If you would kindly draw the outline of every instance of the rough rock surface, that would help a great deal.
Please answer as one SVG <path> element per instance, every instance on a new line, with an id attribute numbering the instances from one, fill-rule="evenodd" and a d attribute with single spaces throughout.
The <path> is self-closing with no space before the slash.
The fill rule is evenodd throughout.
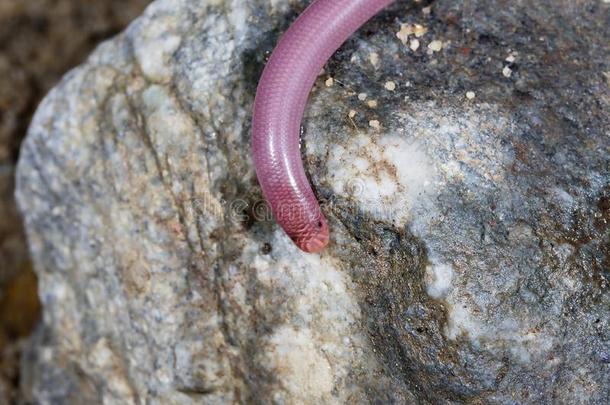
<path id="1" fill-rule="evenodd" d="M 20 340 L 28 336 L 39 317 L 36 279 L 30 263 L 21 217 L 18 212 L 14 198 L 14 180 L 19 146 L 25 134 L 36 106 L 53 85 L 57 83 L 65 72 L 83 61 L 97 43 L 106 38 L 119 32 L 141 12 L 148 0 L 1 0 L 0 5 L 0 404 L 9 404 L 17 402 L 19 378 Z"/>
<path id="2" fill-rule="evenodd" d="M 18 154 L 18 149 L 36 105 L 48 90 L 56 83 L 67 70 L 82 61 L 100 40 L 118 32 L 143 8 L 148 0 L 100 0 L 86 2 L 70 0 L 34 0 L 18 1 L 10 0 L 0 3 L 0 218 L 0 297 L 4 285 L 10 282 L 27 265 L 28 259 L 20 218 L 13 200 L 14 186 L 14 168 Z"/>
<path id="3" fill-rule="evenodd" d="M 268 216 L 249 160 L 249 120 L 256 83 L 269 50 L 307 1 L 158 0 L 122 35 L 100 47 L 84 65 L 70 73 L 40 106 L 24 146 L 18 171 L 18 193 L 40 282 L 45 324 L 30 347 L 31 364 L 24 371 L 35 401 L 42 403 L 454 403 L 608 403 L 610 396 L 610 124 L 608 120 L 610 67 L 610 5 L 601 0 L 516 2 L 494 0 L 438 1 L 429 5 L 400 1 L 365 26 L 328 64 L 313 93 L 304 126 L 304 153 L 309 173 L 332 225 L 332 246 L 319 256 L 299 252 Z"/>

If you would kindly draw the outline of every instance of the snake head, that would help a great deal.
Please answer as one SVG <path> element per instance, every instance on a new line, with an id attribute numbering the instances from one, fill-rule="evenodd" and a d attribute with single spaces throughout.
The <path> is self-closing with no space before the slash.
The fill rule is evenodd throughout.
<path id="1" fill-rule="evenodd" d="M 300 234 L 299 236 L 293 239 L 298 247 L 302 250 L 308 253 L 319 253 L 329 244 L 329 230 L 326 218 L 322 217 L 307 226 Z"/>

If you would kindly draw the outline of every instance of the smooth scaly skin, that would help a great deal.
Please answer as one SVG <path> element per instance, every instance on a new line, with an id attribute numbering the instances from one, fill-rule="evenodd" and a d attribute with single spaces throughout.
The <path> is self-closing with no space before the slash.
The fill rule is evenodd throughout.
<path id="1" fill-rule="evenodd" d="M 356 30 L 394 0 L 315 0 L 303 13 L 282 37 L 266 66 L 259 83 L 254 106 L 252 147 L 256 173 L 264 194 L 277 221 L 298 247 L 307 252 L 319 252 L 328 244 L 329 236 L 328 225 L 305 174 L 299 148 L 300 126 L 308 96 L 319 73 L 328 59 Z"/>

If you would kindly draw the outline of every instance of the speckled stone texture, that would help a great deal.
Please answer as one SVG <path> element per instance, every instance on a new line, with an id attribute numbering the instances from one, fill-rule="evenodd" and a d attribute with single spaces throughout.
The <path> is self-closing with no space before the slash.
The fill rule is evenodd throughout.
<path id="1" fill-rule="evenodd" d="M 18 194 L 40 283 L 45 323 L 31 344 L 23 374 L 32 388 L 32 400 L 44 404 L 98 403 L 205 404 L 243 403 L 508 404 L 607 404 L 610 399 L 610 91 L 610 5 L 601 0 L 519 2 L 491 0 L 421 3 L 400 1 L 365 26 L 330 62 L 315 87 L 305 121 L 303 148 L 307 169 L 331 223 L 331 247 L 319 256 L 299 252 L 269 217 L 257 186 L 249 153 L 250 118 L 257 78 L 274 43 L 307 1 L 158 0 L 121 36 L 101 46 L 86 63 L 66 76 L 40 106 L 23 147 L 18 173 Z"/>
<path id="2" fill-rule="evenodd" d="M 0 404 L 18 403 L 20 349 L 22 342 L 31 332 L 39 317 L 36 278 L 31 268 L 22 222 L 14 198 L 14 179 L 19 147 L 37 105 L 45 94 L 57 83 L 65 72 L 83 61 L 97 43 L 119 32 L 141 12 L 148 0 L 0 0 Z"/>

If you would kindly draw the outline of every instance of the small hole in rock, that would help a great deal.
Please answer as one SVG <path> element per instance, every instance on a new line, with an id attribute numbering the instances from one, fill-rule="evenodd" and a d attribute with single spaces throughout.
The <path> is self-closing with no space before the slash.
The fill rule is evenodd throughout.
<path id="1" fill-rule="evenodd" d="M 270 243 L 266 243 L 262 246 L 261 251 L 262 253 L 266 255 L 272 252 L 272 247 Z"/>

